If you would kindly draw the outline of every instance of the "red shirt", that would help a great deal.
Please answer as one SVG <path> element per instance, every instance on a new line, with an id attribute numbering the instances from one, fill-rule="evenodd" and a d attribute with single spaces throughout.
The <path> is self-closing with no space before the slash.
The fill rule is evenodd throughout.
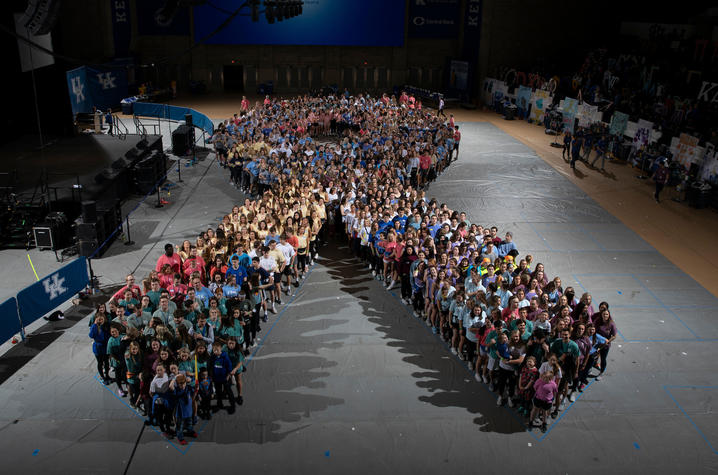
<path id="1" fill-rule="evenodd" d="M 194 271 L 198 271 L 200 274 L 200 278 L 203 282 L 205 279 L 205 269 L 206 265 L 202 257 L 198 256 L 194 258 L 190 258 L 185 261 L 183 265 L 185 277 L 189 277 Z"/>
<path id="2" fill-rule="evenodd" d="M 241 110 L 248 110 L 249 105 L 249 101 L 247 99 L 243 99 L 241 103 Z"/>
<path id="3" fill-rule="evenodd" d="M 457 129 L 454 134 L 454 139 L 457 143 L 460 142 L 461 138 L 461 135 L 459 131 Z"/>
<path id="4" fill-rule="evenodd" d="M 157 272 L 161 272 L 162 268 L 165 264 L 170 264 L 173 273 L 181 273 L 181 258 L 178 253 L 173 253 L 172 257 L 168 257 L 165 253 L 160 257 L 157 262 L 156 269 Z"/>
<path id="5" fill-rule="evenodd" d="M 427 170 L 430 168 L 431 164 L 431 157 L 427 155 L 421 155 L 419 159 L 420 163 L 420 168 L 423 170 Z"/>
<path id="6" fill-rule="evenodd" d="M 134 297 L 139 301 L 142 295 L 140 287 L 135 284 L 130 288 L 126 285 L 120 289 L 113 295 L 113 299 L 117 300 L 124 299 L 124 292 L 128 289 L 132 291 Z"/>

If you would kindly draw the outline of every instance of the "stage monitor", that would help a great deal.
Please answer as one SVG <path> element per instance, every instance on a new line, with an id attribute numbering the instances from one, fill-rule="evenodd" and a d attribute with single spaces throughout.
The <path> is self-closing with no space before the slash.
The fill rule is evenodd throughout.
<path id="1" fill-rule="evenodd" d="M 253 22 L 251 16 L 239 16 L 233 19 L 230 24 L 205 42 L 209 44 L 255 44 L 278 45 L 326 45 L 349 46 L 403 46 L 404 40 L 405 0 L 372 0 L 350 1 L 328 0 L 311 0 L 304 3 L 302 15 L 269 24 L 262 14 L 258 22 Z M 199 41 L 214 30 L 226 20 L 227 13 L 207 4 L 194 8 L 194 41 Z M 244 0 L 228 0 L 221 3 L 223 11 L 233 11 L 242 4 Z M 246 8 L 241 12 L 249 14 L 250 10 Z"/>

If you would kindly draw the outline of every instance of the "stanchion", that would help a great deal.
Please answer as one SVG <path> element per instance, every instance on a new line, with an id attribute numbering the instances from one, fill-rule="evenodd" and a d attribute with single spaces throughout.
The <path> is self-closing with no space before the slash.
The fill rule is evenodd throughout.
<path id="1" fill-rule="evenodd" d="M 183 181 L 181 178 L 181 157 L 178 157 L 177 162 L 178 179 L 178 183 L 183 183 Z"/>
<path id="2" fill-rule="evenodd" d="M 158 208 L 162 208 L 163 206 L 162 202 L 161 204 L 160 190 L 160 186 L 161 185 L 157 184 L 157 202 L 155 206 L 153 207 Z"/>
<path id="3" fill-rule="evenodd" d="M 126 217 L 126 222 L 127 236 L 127 240 L 125 243 L 126 247 L 128 245 L 132 245 L 136 244 L 131 240 L 130 229 L 129 219 L 129 215 L 127 216 Z"/>

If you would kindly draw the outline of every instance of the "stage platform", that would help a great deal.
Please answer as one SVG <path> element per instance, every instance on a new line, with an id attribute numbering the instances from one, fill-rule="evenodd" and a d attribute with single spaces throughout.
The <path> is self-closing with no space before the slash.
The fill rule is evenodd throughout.
<path id="1" fill-rule="evenodd" d="M 111 166 L 114 161 L 123 156 L 143 139 L 140 135 L 126 135 L 122 138 L 104 134 L 80 134 L 74 137 L 50 138 L 42 149 L 39 148 L 39 138 L 35 136 L 25 136 L 0 148 L 0 172 L 17 174 L 17 192 L 32 191 L 38 183 L 41 172 L 47 172 L 48 184 L 53 187 L 61 187 L 62 198 L 66 197 L 79 176 L 82 185 L 88 189 L 90 194 L 94 192 L 94 177 L 102 170 Z M 146 141 L 151 142 L 162 136 L 148 135 Z M 1 186 L 10 186 L 5 181 Z"/>
<path id="2" fill-rule="evenodd" d="M 96 379 L 86 319 L 80 320 L 0 386 L 1 454 L 8 472 L 50 472 L 135 473 L 238 469 L 252 473 L 416 473 L 530 470 L 537 473 L 711 472 L 718 470 L 718 421 L 712 407 L 717 390 L 713 375 L 718 330 L 714 324 L 717 299 L 527 147 L 489 123 L 462 123 L 462 155 L 426 193 L 455 209 L 467 210 L 471 221 L 512 231 L 521 254 L 530 253 L 566 284 L 592 293 L 595 302 L 608 301 L 621 334 L 610 351 L 608 370 L 602 381 L 595 382 L 549 426 L 547 434 L 528 430 L 514 409 L 496 407 L 494 395 L 420 322 L 414 319 L 395 293 L 388 292 L 343 249 L 333 244 L 321 250 L 321 257 L 300 289 L 263 328 L 262 339 L 247 365 L 245 404 L 232 417 L 223 412 L 198 426 L 199 438 L 184 448 L 165 440 L 118 397 Z M 172 211 L 144 209 L 142 218 L 149 232 L 138 239 L 139 249 L 126 253 L 117 242 L 99 263 L 107 269 L 134 268 L 142 275 L 154 264 L 165 241 L 179 242 L 215 220 L 243 198 L 215 162 L 205 161 L 184 186 L 182 199 Z"/>

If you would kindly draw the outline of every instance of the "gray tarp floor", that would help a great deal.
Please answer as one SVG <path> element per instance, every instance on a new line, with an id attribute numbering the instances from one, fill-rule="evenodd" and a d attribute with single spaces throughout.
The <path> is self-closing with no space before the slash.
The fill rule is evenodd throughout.
<path id="1" fill-rule="evenodd" d="M 199 423 L 200 438 L 183 448 L 168 443 L 95 378 L 86 320 L 78 323 L 0 387 L 0 453 L 7 473 L 123 472 L 131 457 L 130 473 L 184 473 L 215 468 L 225 471 L 257 473 L 432 473 L 459 470 L 491 472 L 527 469 L 537 473 L 646 472 L 705 472 L 718 470 L 718 418 L 713 407 L 718 391 L 714 370 L 717 352 L 716 299 L 517 141 L 486 123 L 464 124 L 461 157 L 429 190 L 429 195 L 469 213 L 471 221 L 499 227 L 501 231 L 511 230 L 522 254 L 529 252 L 546 265 L 550 277 L 561 275 L 564 284 L 591 291 L 595 302 L 609 300 L 621 334 L 611 351 L 606 378 L 590 385 L 545 433 L 527 431 L 512 409 L 495 407 L 495 398 L 437 338 L 342 249 L 327 247 L 290 304 L 263 326 L 263 340 L 245 372 L 245 404 L 232 416 L 220 412 L 209 424 Z M 188 229 L 200 229 L 208 222 L 207 205 L 212 219 L 230 208 L 235 191 L 227 184 L 226 173 L 208 160 L 201 166 L 210 167 L 197 189 L 197 199 L 184 200 L 171 228 L 159 228 L 143 237 L 156 246 L 141 268 L 149 267 L 169 235 L 176 240 Z M 129 255 L 111 250 L 100 266 L 108 269 Z M 199 198 L 206 189 L 210 199 Z"/>

